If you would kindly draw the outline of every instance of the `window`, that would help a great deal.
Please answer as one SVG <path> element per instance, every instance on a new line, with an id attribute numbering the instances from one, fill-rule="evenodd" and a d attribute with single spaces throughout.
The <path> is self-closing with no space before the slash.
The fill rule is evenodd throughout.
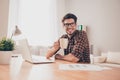
<path id="1" fill-rule="evenodd" d="M 51 46 L 56 39 L 58 38 L 57 28 L 56 24 L 57 26 L 57 19 L 56 4 L 56 0 L 10 0 L 11 2 L 9 3 L 14 4 L 15 4 L 14 6 L 14 7 L 17 7 L 17 9 L 13 9 L 13 6 L 12 9 L 11 9 L 9 10 L 14 10 L 13 12 L 15 12 L 14 14 L 17 14 L 15 15 L 9 19 L 9 25 L 10 25 L 14 23 L 15 24 L 11 26 L 18 25 L 20 29 L 21 27 L 21 30 L 23 33 L 27 38 L 30 44 L 34 45 Z M 11 21 L 13 17 L 16 18 L 13 23 L 11 22 Z M 9 11 L 12 13 L 8 14 L 11 15 L 13 14 L 12 11 Z M 16 4 L 14 3 L 18 3 Z M 11 4 L 12 7 L 13 5 L 12 6 Z"/>

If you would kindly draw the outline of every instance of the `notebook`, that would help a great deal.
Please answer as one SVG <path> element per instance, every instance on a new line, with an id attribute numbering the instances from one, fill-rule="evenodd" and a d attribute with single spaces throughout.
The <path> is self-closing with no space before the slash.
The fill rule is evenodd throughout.
<path id="1" fill-rule="evenodd" d="M 19 45 L 21 49 L 22 57 L 25 61 L 27 61 L 31 63 L 50 63 L 55 62 L 55 58 L 53 57 L 52 57 L 49 59 L 48 59 L 44 56 L 42 56 L 38 55 L 40 56 L 34 55 L 32 55 L 32 53 L 30 51 L 29 45 L 27 39 L 22 39 L 20 40 L 19 41 Z"/>

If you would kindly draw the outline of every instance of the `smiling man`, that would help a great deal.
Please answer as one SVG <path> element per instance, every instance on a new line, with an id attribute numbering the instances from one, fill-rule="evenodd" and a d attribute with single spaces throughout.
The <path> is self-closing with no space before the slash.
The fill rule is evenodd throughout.
<path id="1" fill-rule="evenodd" d="M 67 38 L 68 40 L 68 45 L 66 49 L 64 49 L 64 55 L 58 54 L 56 54 L 58 50 L 60 49 L 60 39 L 54 43 L 53 47 L 49 50 L 48 51 L 46 57 L 49 58 L 53 56 L 55 53 L 56 55 L 55 56 L 56 59 L 64 60 L 72 62 L 77 62 L 90 63 L 90 54 L 89 47 L 89 43 L 86 32 L 81 30 L 77 30 L 77 18 L 74 14 L 70 13 L 69 13 L 65 15 L 62 20 L 63 26 L 64 30 L 65 28 L 66 34 L 63 35 L 59 38 Z"/>

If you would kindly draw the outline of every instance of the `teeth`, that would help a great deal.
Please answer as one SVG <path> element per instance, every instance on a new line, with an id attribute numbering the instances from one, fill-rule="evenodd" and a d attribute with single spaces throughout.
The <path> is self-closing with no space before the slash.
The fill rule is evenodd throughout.
<path id="1" fill-rule="evenodd" d="M 72 31 L 72 29 L 67 30 L 70 31 Z"/>

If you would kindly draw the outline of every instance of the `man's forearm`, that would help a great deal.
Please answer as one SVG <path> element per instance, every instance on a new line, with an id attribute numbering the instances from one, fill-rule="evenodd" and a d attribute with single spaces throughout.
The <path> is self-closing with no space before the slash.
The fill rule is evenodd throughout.
<path id="1" fill-rule="evenodd" d="M 64 60 L 67 61 L 74 62 L 78 62 L 79 60 L 79 59 L 75 57 L 75 56 L 70 53 L 70 54 L 63 56 L 59 54 L 56 54 L 56 59 Z"/>
<path id="2" fill-rule="evenodd" d="M 53 56 L 59 49 L 57 49 L 53 47 L 52 49 L 51 47 L 50 51 L 49 49 L 46 56 L 48 58 Z"/>
<path id="3" fill-rule="evenodd" d="M 65 56 L 64 57 L 63 59 L 67 61 L 74 62 L 78 62 L 79 60 L 79 59 L 75 57 L 75 56 L 70 53 L 71 54 L 69 54 Z"/>

